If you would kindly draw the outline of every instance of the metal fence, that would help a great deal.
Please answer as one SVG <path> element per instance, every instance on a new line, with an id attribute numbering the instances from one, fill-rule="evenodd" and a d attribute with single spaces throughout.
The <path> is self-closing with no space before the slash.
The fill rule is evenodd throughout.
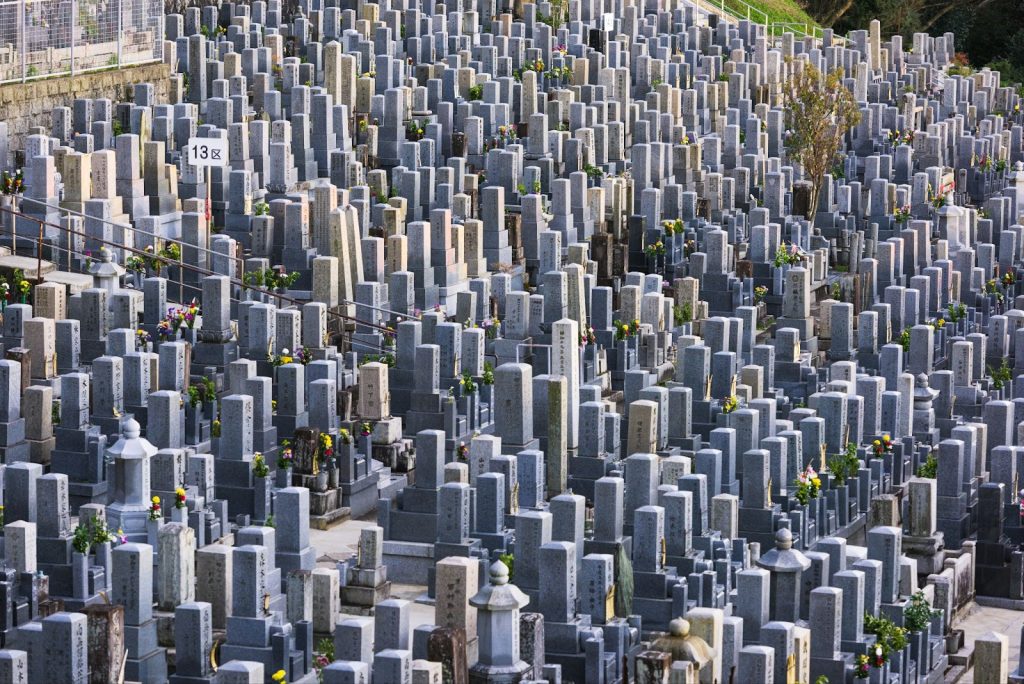
<path id="1" fill-rule="evenodd" d="M 69 75 L 161 60 L 164 34 L 163 0 L 0 0 L 0 83 L 21 82 L 61 75 Z"/>

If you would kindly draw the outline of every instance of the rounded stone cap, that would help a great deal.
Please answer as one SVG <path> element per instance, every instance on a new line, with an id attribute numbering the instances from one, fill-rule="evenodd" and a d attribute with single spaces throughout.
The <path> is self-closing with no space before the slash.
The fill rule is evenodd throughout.
<path id="1" fill-rule="evenodd" d="M 775 533 L 776 548 L 780 550 L 789 550 L 792 546 L 792 534 L 789 528 L 781 528 Z"/>
<path id="2" fill-rule="evenodd" d="M 135 439 L 139 438 L 141 430 L 140 425 L 135 419 L 131 419 L 122 424 L 122 430 L 123 434 L 126 439 Z"/>
<path id="3" fill-rule="evenodd" d="M 690 622 L 682 618 L 677 618 L 670 621 L 669 626 L 669 633 L 674 637 L 688 637 L 690 630 Z"/>
<path id="4" fill-rule="evenodd" d="M 490 583 L 494 585 L 504 585 L 508 583 L 509 577 L 508 568 L 503 561 L 497 560 L 489 567 Z"/>

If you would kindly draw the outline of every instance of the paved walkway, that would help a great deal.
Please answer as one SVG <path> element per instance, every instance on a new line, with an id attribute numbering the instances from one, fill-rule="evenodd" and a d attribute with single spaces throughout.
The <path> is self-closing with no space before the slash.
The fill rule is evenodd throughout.
<path id="1" fill-rule="evenodd" d="M 1009 669 L 1011 673 L 1016 669 L 1020 658 L 1021 630 L 1024 625 L 1024 611 L 1019 611 L 975 605 L 965 619 L 956 626 L 965 631 L 965 645 L 973 650 L 973 642 L 979 637 L 992 631 L 1006 635 L 1009 639 Z M 335 562 L 353 556 L 356 552 L 360 530 L 375 524 L 373 517 L 362 520 L 349 520 L 326 531 L 310 529 L 310 542 L 318 551 L 318 567 L 334 567 Z M 411 617 L 411 629 L 423 624 L 433 624 L 435 610 L 430 604 L 413 603 Z M 414 601 L 424 595 L 425 587 L 415 585 L 393 584 L 391 596 Z M 975 682 L 971 672 L 959 681 L 963 684 L 997 684 L 989 682 Z"/>
<path id="2" fill-rule="evenodd" d="M 1021 639 L 1021 629 L 1024 624 L 1024 611 L 1019 611 L 990 607 L 983 607 L 975 605 L 969 615 L 956 626 L 965 631 L 965 645 L 972 650 L 974 641 L 979 637 L 993 631 L 1007 636 L 1009 640 L 1009 672 L 1013 673 L 1017 667 L 1020 655 Z M 973 672 L 969 672 L 964 678 L 960 680 L 961 684 L 997 684 L 988 682 L 975 682 Z"/>
<path id="3" fill-rule="evenodd" d="M 355 556 L 361 529 L 375 525 L 375 518 L 371 517 L 363 520 L 349 520 L 326 531 L 310 529 L 310 544 L 318 551 L 317 567 L 335 568 L 335 562 Z M 424 624 L 434 624 L 434 609 L 432 605 L 414 602 L 425 595 L 426 589 L 422 586 L 393 583 L 391 597 L 413 601 L 410 616 L 410 630 Z"/>

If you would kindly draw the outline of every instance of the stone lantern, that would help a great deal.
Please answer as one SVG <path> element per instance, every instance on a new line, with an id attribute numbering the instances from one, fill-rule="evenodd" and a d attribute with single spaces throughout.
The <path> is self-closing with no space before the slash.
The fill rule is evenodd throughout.
<path id="1" fill-rule="evenodd" d="M 126 269 L 113 261 L 114 254 L 110 249 L 104 246 L 99 251 L 99 260 L 93 262 L 89 270 L 93 278 L 95 288 L 106 290 L 108 297 L 113 296 L 117 290 L 121 288 L 121 276 L 125 275 Z"/>
<path id="2" fill-rule="evenodd" d="M 469 669 L 469 680 L 472 684 L 518 682 L 530 665 L 520 658 L 519 625 L 520 609 L 529 604 L 529 598 L 517 587 L 509 583 L 508 567 L 501 561 L 495 561 L 490 567 L 490 582 L 468 601 L 477 611 L 477 626 L 479 661 Z"/>
<path id="3" fill-rule="evenodd" d="M 147 543 L 147 522 L 149 514 L 151 492 L 150 473 L 150 460 L 159 450 L 147 440 L 140 436 L 140 424 L 132 418 L 122 423 L 122 437 L 106 451 L 106 456 L 112 467 L 113 501 L 106 509 L 111 529 L 122 529 L 130 542 Z"/>
<path id="4" fill-rule="evenodd" d="M 670 655 L 673 662 L 687 662 L 692 663 L 695 681 L 699 679 L 701 672 L 705 666 L 712 665 L 716 654 L 715 650 L 701 637 L 690 634 L 690 622 L 682 618 L 677 618 L 670 621 L 668 634 L 657 639 L 652 645 L 652 649 L 664 652 Z"/>
<path id="5" fill-rule="evenodd" d="M 796 623 L 800 616 L 801 575 L 804 570 L 810 567 L 811 562 L 801 551 L 792 548 L 792 532 L 787 528 L 781 528 L 775 534 L 776 547 L 763 555 L 757 561 L 758 566 L 770 572 L 770 620 Z"/>

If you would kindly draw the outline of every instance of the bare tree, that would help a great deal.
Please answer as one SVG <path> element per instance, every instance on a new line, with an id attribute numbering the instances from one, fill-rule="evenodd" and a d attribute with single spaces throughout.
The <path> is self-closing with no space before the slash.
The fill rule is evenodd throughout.
<path id="1" fill-rule="evenodd" d="M 812 191 L 808 218 L 812 220 L 817 210 L 820 192 L 825 175 L 835 163 L 845 134 L 860 121 L 861 115 L 852 93 L 843 83 L 843 72 L 839 68 L 825 75 L 809 63 L 793 64 L 796 68 L 786 84 L 785 100 L 788 135 L 786 146 L 789 157 L 800 163 L 812 185 Z"/>

